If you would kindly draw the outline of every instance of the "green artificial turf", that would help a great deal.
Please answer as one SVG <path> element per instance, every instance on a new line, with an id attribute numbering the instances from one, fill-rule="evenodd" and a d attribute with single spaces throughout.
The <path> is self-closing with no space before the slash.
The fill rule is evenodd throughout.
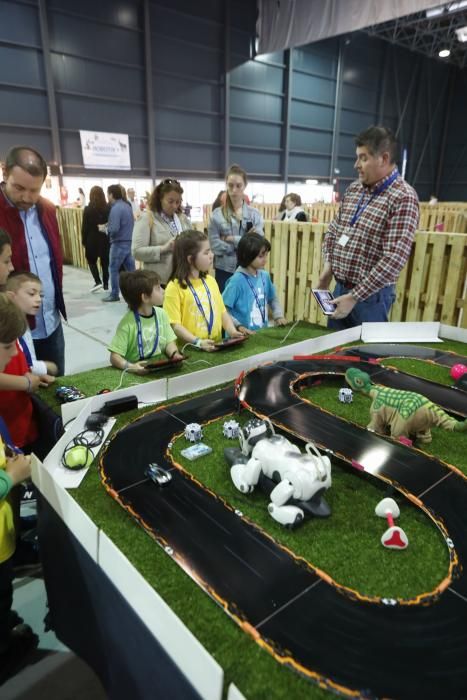
<path id="1" fill-rule="evenodd" d="M 374 505 L 384 494 L 381 485 L 338 465 L 333 467 L 333 485 L 328 494 L 333 513 L 331 520 L 306 522 L 301 531 L 288 533 L 267 518 L 265 498 L 257 493 L 245 498 L 233 489 L 221 459 L 210 469 L 207 461 L 190 463 L 200 479 L 203 467 L 208 473 L 202 478 L 221 480 L 216 491 L 235 506 L 234 499 L 242 499 L 241 510 L 245 513 L 251 508 L 251 518 L 266 524 L 274 537 L 297 550 L 297 544 L 288 538 L 300 538 L 300 532 L 306 533 L 306 559 L 316 566 L 319 558 L 321 568 L 344 584 L 374 595 L 409 597 L 436 585 L 447 572 L 447 553 L 441 537 L 432 522 L 418 509 L 398 498 L 401 505 L 401 524 L 408 533 L 410 546 L 405 552 L 388 552 L 377 544 L 384 529 L 384 521 L 372 515 Z M 324 700 L 336 696 L 331 691 L 323 690 L 281 665 L 240 629 L 167 555 L 145 532 L 102 488 L 96 468 L 91 467 L 79 489 L 70 491 L 86 513 L 117 545 L 123 553 L 157 591 L 225 670 L 225 688 L 233 681 L 249 700 L 282 700 L 286 698 L 313 700 Z M 310 399 L 357 423 L 367 424 L 368 399 L 356 395 L 354 405 L 343 405 L 337 399 L 337 390 L 342 384 L 332 380 L 310 390 Z M 432 445 L 424 449 L 467 471 L 465 434 L 453 434 L 434 429 Z M 119 372 L 111 368 L 66 378 L 66 384 L 76 384 L 89 395 L 110 384 L 111 376 L 118 384 Z M 404 370 L 416 374 L 428 368 L 430 378 L 441 368 L 418 362 Z M 205 428 L 206 442 L 212 445 L 219 439 L 220 427 L 214 423 Z M 132 419 L 154 409 L 148 408 L 118 417 L 114 432 Z M 303 330 L 303 336 L 288 339 L 293 342 L 324 332 L 300 324 L 295 331 Z M 236 354 L 247 346 L 214 356 L 224 362 L 239 358 Z M 444 343 L 443 348 L 467 355 L 467 346 L 457 343 Z M 253 352 L 272 349 L 270 340 L 265 339 L 265 347 Z M 180 439 L 174 446 L 175 456 L 182 445 Z M 397 364 L 413 362 L 398 359 Z M 348 409 L 357 411 L 353 418 Z M 333 536 L 333 527 L 340 536 Z M 275 333 L 283 329 L 269 329 Z M 397 581 L 397 570 L 402 581 Z"/>
<path id="2" fill-rule="evenodd" d="M 66 376 L 57 380 L 56 384 L 46 389 L 40 390 L 39 395 L 48 405 L 59 411 L 60 403 L 56 398 L 54 388 L 59 385 L 75 386 L 87 396 L 92 396 L 104 389 L 114 390 L 118 388 L 124 388 L 168 377 L 174 377 L 235 361 L 243 358 L 262 353 L 329 333 L 327 329 L 320 326 L 299 321 L 294 327 L 292 323 L 285 327 L 272 327 L 264 329 L 252 336 L 243 344 L 221 351 L 210 353 L 199 351 L 190 346 L 183 351 L 188 358 L 178 369 L 153 372 L 145 376 L 140 376 L 129 373 L 122 375 L 121 371 L 110 366 Z"/>
<path id="3" fill-rule="evenodd" d="M 231 481 L 228 467 L 223 457 L 223 448 L 238 444 L 222 436 L 222 419 L 204 427 L 203 441 L 213 448 L 213 453 L 191 463 L 179 453 L 188 445 L 183 435 L 173 442 L 172 457 L 201 482 L 267 532 L 276 540 L 313 565 L 330 575 L 337 583 L 355 590 L 363 595 L 408 599 L 435 588 L 446 575 L 448 566 L 448 550 L 438 530 L 421 510 L 412 506 L 403 498 L 398 498 L 401 508 L 400 523 L 408 535 L 411 544 L 407 550 L 398 553 L 382 548 L 380 538 L 387 527 L 386 521 L 374 516 L 374 507 L 386 495 L 387 487 L 377 480 L 340 465 L 333 464 L 331 489 L 325 495 L 333 513 L 330 518 L 308 520 L 296 530 L 287 530 L 271 519 L 267 511 L 267 499 L 260 489 L 247 496 L 236 490 Z M 324 388 L 313 389 L 320 405 Z M 239 418 L 243 422 L 252 416 L 245 411 Z M 335 398 L 336 392 L 333 387 L 332 393 Z"/>

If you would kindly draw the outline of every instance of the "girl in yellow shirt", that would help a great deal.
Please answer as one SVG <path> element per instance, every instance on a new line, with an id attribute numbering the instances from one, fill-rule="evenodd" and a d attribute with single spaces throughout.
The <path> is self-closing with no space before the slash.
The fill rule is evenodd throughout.
<path id="1" fill-rule="evenodd" d="M 216 281 L 208 272 L 212 265 L 213 257 L 207 234 L 193 229 L 181 233 L 175 240 L 173 271 L 165 292 L 163 308 L 167 313 L 177 338 L 185 344 L 189 343 L 205 351 L 215 351 L 215 343 L 222 339 L 222 328 L 231 337 L 241 337 L 242 333 L 236 330 L 232 319 L 226 310 Z"/>

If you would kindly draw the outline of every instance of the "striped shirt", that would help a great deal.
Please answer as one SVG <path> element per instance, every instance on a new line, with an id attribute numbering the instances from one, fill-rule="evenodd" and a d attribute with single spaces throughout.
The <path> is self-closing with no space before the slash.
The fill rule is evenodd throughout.
<path id="1" fill-rule="evenodd" d="M 362 301 L 383 288 L 396 282 L 402 269 L 410 256 L 413 239 L 419 220 L 418 198 L 415 190 L 399 176 L 383 191 L 374 196 L 375 191 L 395 173 L 394 169 L 387 177 L 369 187 L 365 187 L 358 181 L 353 182 L 346 191 L 336 219 L 331 223 L 325 237 L 323 251 L 325 261 L 330 262 L 334 277 L 352 290 L 352 294 L 358 301 Z M 351 222 L 360 204 L 361 213 L 352 227 Z M 344 246 L 338 243 L 342 235 L 349 236 Z"/>

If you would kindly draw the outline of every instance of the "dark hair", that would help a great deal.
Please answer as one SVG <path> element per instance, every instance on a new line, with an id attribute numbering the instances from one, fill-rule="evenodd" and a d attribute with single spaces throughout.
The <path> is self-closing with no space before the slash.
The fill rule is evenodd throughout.
<path id="1" fill-rule="evenodd" d="M 271 249 L 271 246 L 268 240 L 260 234 L 254 233 L 248 233 L 241 237 L 237 249 L 237 254 L 238 264 L 244 268 L 248 267 L 255 258 L 260 254 L 262 250 L 266 250 L 268 253 Z"/>
<path id="2" fill-rule="evenodd" d="M 148 203 L 148 206 L 151 211 L 156 212 L 160 214 L 162 210 L 162 200 L 165 195 L 173 191 L 177 193 L 181 196 L 183 195 L 183 189 L 178 180 L 168 178 L 161 181 L 155 188 L 150 196 Z M 180 205 L 179 211 L 182 211 Z"/>
<path id="3" fill-rule="evenodd" d="M 80 187 L 79 186 L 78 191 L 79 193 L 83 195 L 85 195 L 84 190 Z"/>
<path id="4" fill-rule="evenodd" d="M 378 126 L 371 126 L 357 135 L 355 139 L 355 143 L 357 147 L 366 147 L 372 156 L 380 155 L 385 152 L 389 153 L 391 164 L 396 163 L 399 157 L 399 145 L 392 131 L 386 127 Z"/>
<path id="5" fill-rule="evenodd" d="M 109 186 L 108 185 L 107 191 L 108 195 L 111 194 L 114 200 L 124 199 L 123 195 L 122 186 L 119 184 L 114 184 Z"/>
<path id="6" fill-rule="evenodd" d="M 280 213 L 284 211 L 286 208 L 285 201 L 288 195 L 284 195 L 279 206 L 278 212 Z"/>
<path id="7" fill-rule="evenodd" d="M 39 152 L 28 146 L 22 146 L 16 146 L 10 149 L 6 156 L 4 166 L 6 175 L 8 175 L 12 169 L 17 166 L 24 170 L 34 177 L 41 176 L 44 181 L 47 175 L 47 166 L 46 162 Z"/>
<path id="8" fill-rule="evenodd" d="M 236 175 L 241 176 L 246 187 L 248 183 L 248 178 L 246 172 L 237 164 L 232 164 L 227 171 L 225 177 L 226 183 L 229 176 L 232 175 Z M 227 188 L 225 203 L 222 208 L 224 218 L 229 219 L 231 215 L 235 213 L 235 209 L 231 200 L 229 193 Z"/>
<path id="9" fill-rule="evenodd" d="M 101 186 L 93 186 L 90 191 L 89 196 L 89 206 L 90 206 L 100 211 L 105 212 L 107 211 L 107 204 L 104 192 Z"/>
<path id="10" fill-rule="evenodd" d="M 202 241 L 209 240 L 207 233 L 199 231 L 193 229 L 189 229 L 179 234 L 175 239 L 173 255 L 173 268 L 170 280 L 177 280 L 182 288 L 186 288 L 188 280 L 190 276 L 191 268 L 190 258 L 194 259 L 200 250 Z M 207 273 L 199 271 L 200 277 L 205 277 Z"/>
<path id="11" fill-rule="evenodd" d="M 27 282 L 34 282 L 40 284 L 42 287 L 42 283 L 40 279 L 36 274 L 29 271 L 12 271 L 8 277 L 5 288 L 8 292 L 9 291 L 17 292 L 22 285 Z"/>
<path id="12" fill-rule="evenodd" d="M 295 206 L 301 206 L 302 202 L 300 195 L 299 195 L 295 193 L 290 193 L 288 194 L 287 194 L 284 200 L 284 205 L 286 199 L 289 198 L 294 202 Z"/>
<path id="13" fill-rule="evenodd" d="M 217 196 L 212 205 L 212 210 L 222 206 L 224 198 L 225 198 L 226 190 L 222 189 L 223 190 L 220 190 Z"/>
<path id="14" fill-rule="evenodd" d="M 0 228 L 0 254 L 3 253 L 3 250 L 6 245 L 9 245 L 11 248 L 11 238 L 7 231 L 3 230 L 5 229 Z"/>
<path id="15" fill-rule="evenodd" d="M 124 271 L 120 273 L 119 280 L 121 292 L 124 299 L 131 310 L 136 311 L 141 304 L 143 294 L 150 296 L 155 286 L 160 284 L 161 280 L 157 272 L 147 269 L 143 269 L 130 272 Z"/>
<path id="16" fill-rule="evenodd" d="M 5 344 L 10 343 L 22 336 L 26 332 L 27 324 L 25 315 L 5 293 L 0 293 L 0 317 L 2 320 L 0 334 L 0 342 Z"/>

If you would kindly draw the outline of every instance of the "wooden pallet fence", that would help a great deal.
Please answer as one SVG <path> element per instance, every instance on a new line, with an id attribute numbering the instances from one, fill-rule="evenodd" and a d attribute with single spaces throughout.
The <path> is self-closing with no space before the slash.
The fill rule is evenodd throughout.
<path id="1" fill-rule="evenodd" d="M 400 276 L 396 288 L 396 301 L 392 309 L 390 321 L 438 321 L 450 325 L 467 327 L 466 281 L 467 277 L 467 236 L 460 234 L 450 234 L 417 231 L 411 256 Z M 269 269 L 277 290 L 279 300 L 289 321 L 304 320 L 326 326 L 326 320 L 311 295 L 311 289 L 316 286 L 323 266 L 322 244 L 327 224 L 265 222 L 265 233 L 272 246 Z"/>
<path id="2" fill-rule="evenodd" d="M 460 233 L 417 231 L 411 256 L 400 276 L 396 288 L 396 300 L 391 312 L 391 321 L 440 321 L 447 324 L 467 328 L 466 282 L 467 278 L 467 235 Z M 311 294 L 311 289 L 316 286 L 323 266 L 322 255 L 322 241 L 327 228 L 327 223 L 278 222 L 280 221 L 265 221 L 265 235 L 271 243 L 272 248 L 268 266 L 277 289 L 279 299 L 288 321 L 305 320 L 325 326 L 326 320 L 319 310 Z M 65 262 L 86 269 L 88 268 L 81 240 L 82 209 L 59 209 L 57 213 L 62 239 Z M 204 222 L 193 224 L 199 230 L 204 230 Z"/>

